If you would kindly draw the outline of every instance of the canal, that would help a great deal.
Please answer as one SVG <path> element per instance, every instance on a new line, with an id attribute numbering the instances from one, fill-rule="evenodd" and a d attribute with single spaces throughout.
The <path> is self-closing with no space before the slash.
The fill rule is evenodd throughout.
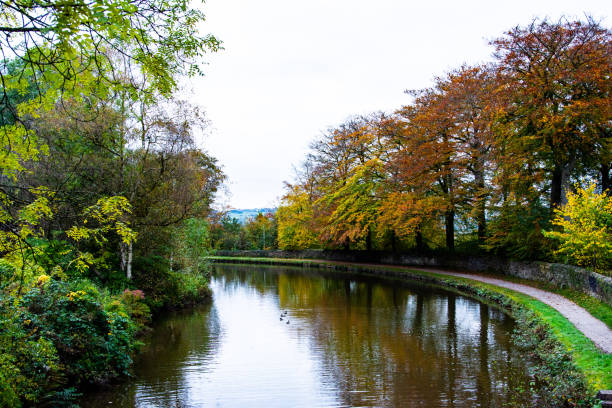
<path id="1" fill-rule="evenodd" d="M 532 406 L 538 397 L 528 374 L 530 363 L 512 343 L 513 319 L 498 309 L 452 292 L 415 283 L 284 267 L 216 265 L 211 278 L 213 301 L 210 305 L 185 312 L 170 314 L 157 321 L 144 349 L 136 358 L 133 376 L 122 384 L 84 395 L 82 404 L 86 407 L 437 407 L 475 407 Z"/>

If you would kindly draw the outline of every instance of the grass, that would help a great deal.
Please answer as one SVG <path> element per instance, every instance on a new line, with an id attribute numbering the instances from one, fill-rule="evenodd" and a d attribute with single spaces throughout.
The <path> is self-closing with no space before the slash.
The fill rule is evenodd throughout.
<path id="1" fill-rule="evenodd" d="M 612 307 L 606 303 L 601 301 L 594 297 L 582 292 L 568 288 L 562 289 L 547 283 L 518 278 L 502 275 L 495 275 L 495 277 L 509 281 L 523 284 L 558 294 L 572 301 L 586 310 L 593 316 L 605 323 L 612 330 Z"/>
<path id="2" fill-rule="evenodd" d="M 511 290 L 465 278 L 457 277 L 422 271 L 412 270 L 406 267 L 388 266 L 377 266 L 376 270 L 406 273 L 406 277 L 421 280 L 425 279 L 431 283 L 436 283 L 456 289 L 471 296 L 481 297 L 495 300 L 496 295 L 500 295 L 507 300 L 525 308 L 532 312 L 543 322 L 547 325 L 554 336 L 565 348 L 576 366 L 584 375 L 590 387 L 595 391 L 602 389 L 612 389 L 612 355 L 601 352 L 590 340 L 562 315 L 555 309 L 527 295 Z M 589 296 L 573 290 L 554 288 L 547 284 L 503 276 L 507 280 L 530 285 L 562 295 L 578 304 L 612 328 L 612 307 Z M 211 260 L 221 260 L 225 262 L 248 263 L 261 263 L 273 265 L 304 266 L 311 266 L 336 268 L 340 265 L 351 269 L 368 273 L 373 267 L 347 263 L 339 264 L 330 262 L 304 259 L 283 259 L 261 258 L 231 257 L 210 257 Z"/>

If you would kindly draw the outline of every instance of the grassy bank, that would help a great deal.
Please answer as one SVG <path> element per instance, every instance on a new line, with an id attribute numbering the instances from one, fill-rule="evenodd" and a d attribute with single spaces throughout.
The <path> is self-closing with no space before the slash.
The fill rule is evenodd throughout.
<path id="1" fill-rule="evenodd" d="M 237 263 L 251 263 L 322 268 L 338 271 L 416 280 L 426 283 L 446 287 L 485 301 L 497 304 L 513 316 L 518 322 L 518 330 L 515 336 L 516 343 L 530 353 L 536 363 L 535 377 L 541 384 L 550 406 L 593 406 L 595 393 L 601 389 L 612 389 L 612 355 L 602 352 L 563 316 L 553 308 L 533 298 L 515 291 L 468 279 L 429 272 L 412 270 L 405 267 L 360 265 L 356 264 L 344 264 L 322 261 L 302 259 L 241 258 L 235 257 L 209 257 L 212 262 Z M 587 309 L 607 323 L 610 321 L 609 311 L 600 303 L 583 298 L 580 294 L 570 294 L 582 304 L 591 305 Z"/>

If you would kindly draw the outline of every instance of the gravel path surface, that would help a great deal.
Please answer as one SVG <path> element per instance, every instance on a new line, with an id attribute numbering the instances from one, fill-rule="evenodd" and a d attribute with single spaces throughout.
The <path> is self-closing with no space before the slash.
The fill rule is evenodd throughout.
<path id="1" fill-rule="evenodd" d="M 588 311 L 562 296 L 526 285 L 480 275 L 471 274 L 435 269 L 416 268 L 410 267 L 409 269 L 431 272 L 435 273 L 460 277 L 474 280 L 509 289 L 526 294 L 552 307 L 558 311 L 572 323 L 579 330 L 587 337 L 592 340 L 597 347 L 607 353 L 612 353 L 612 331 L 608 326 L 598 319 L 592 316 Z"/>

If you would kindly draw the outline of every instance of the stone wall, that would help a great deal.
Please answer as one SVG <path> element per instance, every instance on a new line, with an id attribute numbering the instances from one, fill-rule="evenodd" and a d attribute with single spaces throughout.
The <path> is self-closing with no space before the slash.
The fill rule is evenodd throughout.
<path id="1" fill-rule="evenodd" d="M 315 259 L 332 261 L 366 263 L 376 263 L 392 265 L 437 267 L 462 271 L 495 273 L 548 283 L 561 288 L 569 288 L 584 292 L 601 300 L 612 306 L 612 278 L 608 277 L 577 267 L 569 265 L 543 262 L 530 262 L 516 261 L 490 256 L 482 256 L 447 254 L 424 254 L 354 251 L 337 251 L 315 250 L 293 251 L 270 250 L 270 251 L 253 250 L 249 251 L 216 251 L 217 256 L 295 259 Z"/>

